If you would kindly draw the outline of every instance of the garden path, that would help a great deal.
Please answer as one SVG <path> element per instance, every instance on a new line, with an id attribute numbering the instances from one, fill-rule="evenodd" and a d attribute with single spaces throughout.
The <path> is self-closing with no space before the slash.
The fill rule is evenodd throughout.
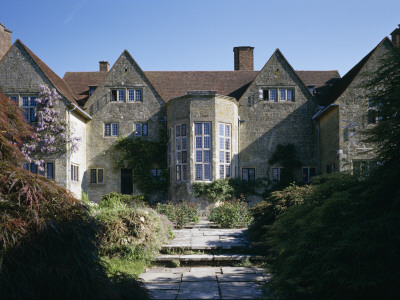
<path id="1" fill-rule="evenodd" d="M 191 228 L 182 229 L 174 231 L 175 237 L 169 244 L 163 246 L 162 253 L 155 259 L 155 263 L 165 267 L 152 267 L 139 276 L 139 280 L 143 281 L 153 299 L 252 299 L 263 298 L 263 284 L 269 279 L 269 275 L 265 269 L 256 267 L 238 267 L 237 264 L 244 261 L 259 261 L 264 259 L 263 257 L 244 253 L 248 253 L 251 247 L 245 236 L 245 229 L 228 229 L 212 228 L 213 224 L 206 220 L 202 220 Z"/>

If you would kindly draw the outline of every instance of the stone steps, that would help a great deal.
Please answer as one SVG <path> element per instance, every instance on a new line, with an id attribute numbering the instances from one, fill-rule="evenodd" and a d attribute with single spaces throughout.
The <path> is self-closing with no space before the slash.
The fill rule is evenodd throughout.
<path id="1" fill-rule="evenodd" d="M 249 261 L 254 263 L 265 262 L 265 257 L 263 256 L 247 254 L 180 254 L 182 255 L 176 254 L 169 255 L 167 254 L 159 254 L 152 263 L 166 266 L 177 265 L 179 261 L 179 265 L 192 266 L 192 265 L 211 266 L 232 266 L 241 262 L 245 261 Z"/>

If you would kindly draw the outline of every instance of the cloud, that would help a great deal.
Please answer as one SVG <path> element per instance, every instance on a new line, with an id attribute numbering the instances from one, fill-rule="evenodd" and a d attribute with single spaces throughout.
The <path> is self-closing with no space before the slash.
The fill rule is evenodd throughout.
<path id="1" fill-rule="evenodd" d="M 80 10 L 87 4 L 88 0 L 82 0 L 75 4 L 75 5 L 72 11 L 73 12 L 70 12 L 64 21 L 64 23 L 65 25 L 69 23 Z"/>

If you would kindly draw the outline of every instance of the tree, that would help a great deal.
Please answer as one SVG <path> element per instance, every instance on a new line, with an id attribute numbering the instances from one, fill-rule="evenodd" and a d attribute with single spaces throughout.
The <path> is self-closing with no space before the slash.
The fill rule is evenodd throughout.
<path id="1" fill-rule="evenodd" d="M 371 128 L 366 131 L 367 136 L 366 141 L 375 145 L 377 155 L 379 160 L 389 165 L 399 165 L 400 159 L 400 47 L 398 46 L 391 51 L 387 53 L 381 61 L 379 68 L 373 73 L 366 74 L 368 77 L 365 84 L 365 88 L 369 90 L 368 95 L 370 99 L 370 104 L 376 111 L 379 120 L 377 125 Z"/>
<path id="2" fill-rule="evenodd" d="M 55 89 L 50 90 L 47 86 L 41 85 L 39 88 L 39 96 L 36 101 L 37 106 L 36 111 L 36 122 L 34 126 L 36 135 L 36 139 L 29 141 L 24 145 L 23 150 L 27 159 L 31 162 L 33 159 L 40 169 L 43 164 L 44 159 L 49 157 L 56 158 L 66 153 L 68 144 L 70 144 L 70 151 L 74 152 L 78 150 L 78 144 L 80 138 L 72 136 L 72 132 L 64 118 L 60 118 L 60 111 L 56 110 L 55 106 L 56 102 L 62 98 Z"/>

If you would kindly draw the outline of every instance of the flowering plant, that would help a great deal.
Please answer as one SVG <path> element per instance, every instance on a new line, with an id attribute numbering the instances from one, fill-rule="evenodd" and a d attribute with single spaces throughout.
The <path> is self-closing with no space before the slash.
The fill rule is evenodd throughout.
<path id="1" fill-rule="evenodd" d="M 68 144 L 71 152 L 76 152 L 78 149 L 78 143 L 80 142 L 80 138 L 72 136 L 72 133 L 65 119 L 60 116 L 60 111 L 55 109 L 55 103 L 62 98 L 53 87 L 52 91 L 46 85 L 39 85 L 39 96 L 36 100 L 36 122 L 34 125 L 36 139 L 24 144 L 23 151 L 29 162 L 33 161 L 37 165 L 39 169 L 43 169 L 44 158 L 49 156 L 54 157 L 60 156 L 66 153 Z"/>

